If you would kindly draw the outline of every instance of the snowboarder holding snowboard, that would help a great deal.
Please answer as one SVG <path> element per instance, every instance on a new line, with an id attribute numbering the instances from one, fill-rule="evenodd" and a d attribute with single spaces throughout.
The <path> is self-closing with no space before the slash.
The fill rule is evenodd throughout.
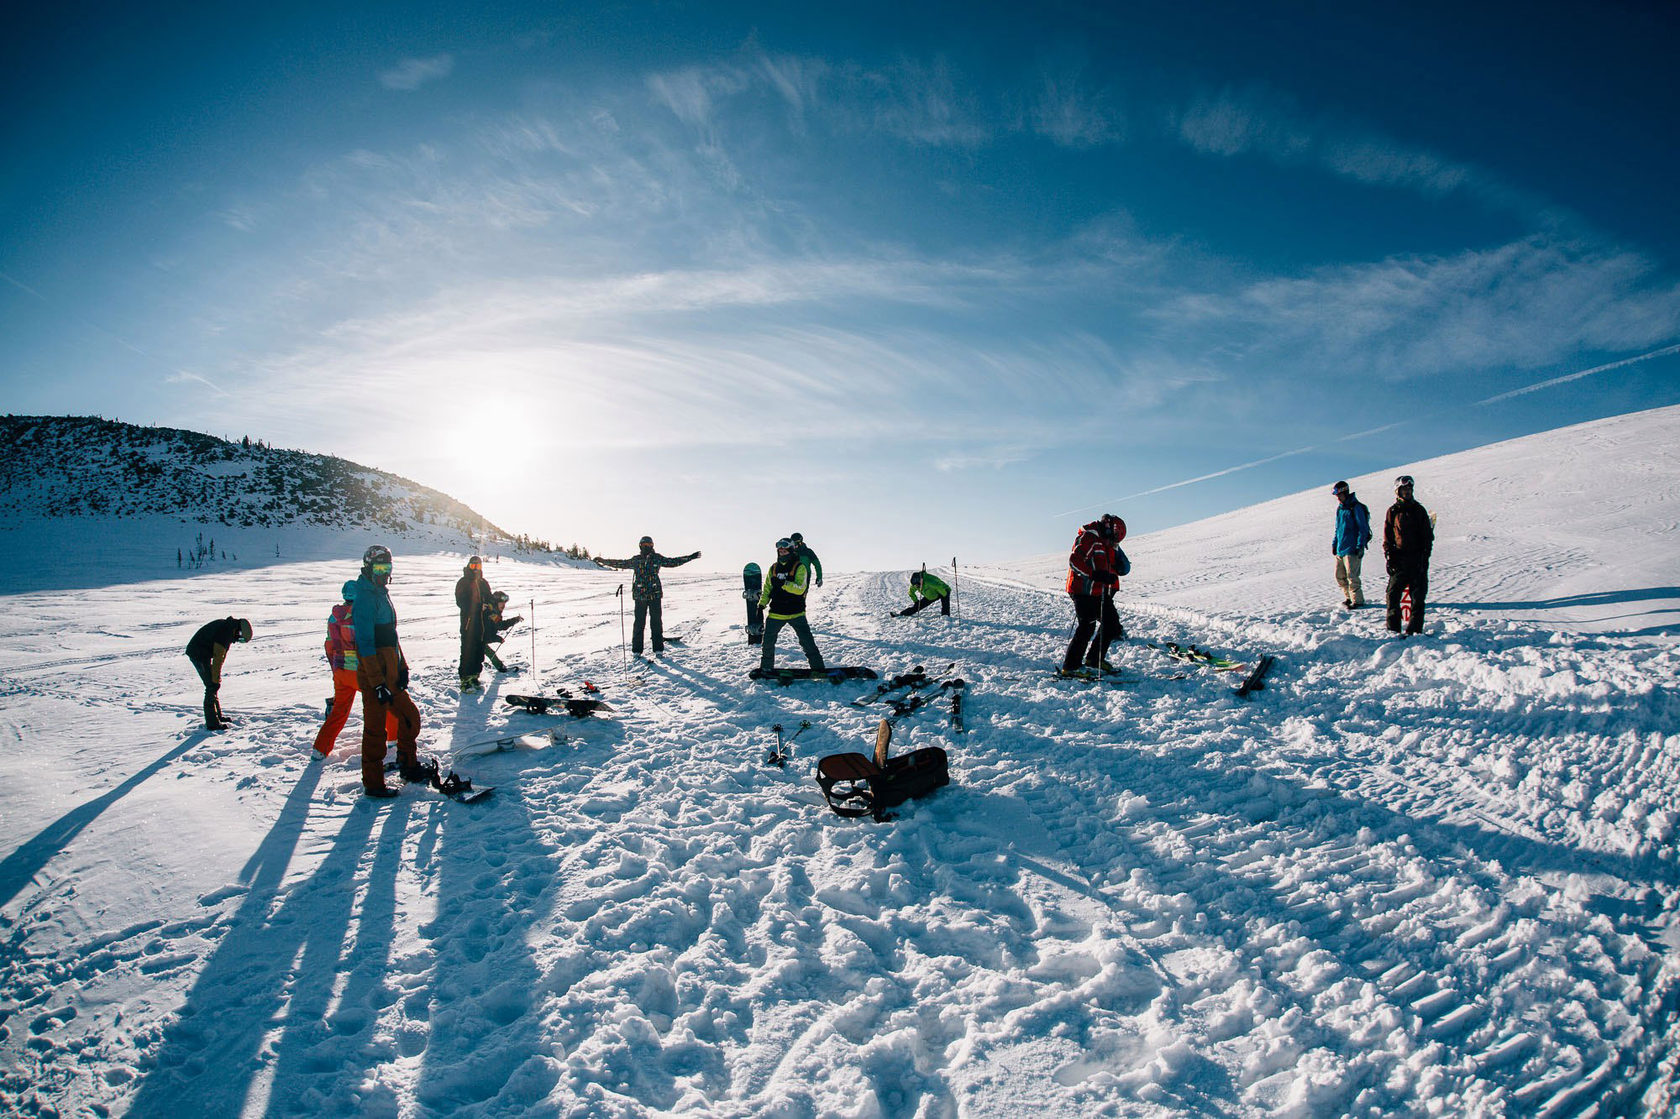
<path id="1" fill-rule="evenodd" d="M 1117 671 L 1106 659 L 1111 642 L 1124 639 L 1125 634 L 1112 601 L 1121 576 L 1129 574 L 1131 564 L 1119 545 L 1127 530 L 1124 521 L 1115 514 L 1107 514 L 1080 529 L 1070 554 L 1066 588 L 1076 610 L 1076 626 L 1058 675 L 1085 678 Z"/>
<path id="2" fill-rule="evenodd" d="M 1386 624 L 1389 631 L 1399 633 L 1402 626 L 1401 599 L 1406 592 L 1410 591 L 1411 611 L 1406 633 L 1416 634 L 1422 631 L 1428 576 L 1428 567 L 1433 545 L 1433 524 L 1427 510 L 1413 498 L 1414 480 L 1409 474 L 1396 478 L 1396 500 L 1386 513 L 1383 546 L 1388 575 Z"/>
<path id="3" fill-rule="evenodd" d="M 1336 564 L 1335 579 L 1344 596 L 1344 608 L 1351 610 L 1365 606 L 1361 580 L 1362 558 L 1372 537 L 1368 509 L 1352 492 L 1347 481 L 1337 481 L 1331 490 L 1338 503 L 1332 546 Z"/>
<path id="4" fill-rule="evenodd" d="M 357 674 L 363 700 L 364 722 L 361 768 L 365 795 L 387 799 L 398 794 L 384 782 L 385 730 L 387 712 L 396 716 L 399 772 L 404 781 L 426 781 L 435 775 L 435 769 L 422 766 L 418 756 L 419 712 L 407 692 L 409 669 L 400 647 L 396 614 L 387 589 L 393 568 L 391 552 L 379 544 L 366 549 L 361 574 L 355 587 L 353 626 L 358 663 Z"/>
<path id="5" fill-rule="evenodd" d="M 248 643 L 252 637 L 251 623 L 247 619 L 231 617 L 207 622 L 195 632 L 185 649 L 186 654 L 202 679 L 205 688 L 203 706 L 206 729 L 216 731 L 227 728 L 219 703 L 219 691 L 222 665 L 231 646 L 235 643 Z"/>
<path id="6" fill-rule="evenodd" d="M 455 588 L 455 596 L 460 614 L 460 630 L 461 650 L 459 666 L 459 681 L 462 691 L 480 687 L 479 677 L 483 667 L 485 648 L 484 610 L 491 600 L 491 590 L 482 573 L 482 561 L 478 555 L 470 557 Z"/>
<path id="7" fill-rule="evenodd" d="M 773 671 L 775 645 L 780 629 L 791 625 L 812 670 L 820 673 L 826 667 L 815 642 L 805 615 L 807 593 L 810 585 L 811 569 L 791 538 L 782 538 L 776 543 L 777 557 L 761 592 L 758 605 L 767 608 L 767 620 L 762 641 L 760 668 L 762 673 L 769 674 Z"/>
<path id="8" fill-rule="evenodd" d="M 651 620 L 653 654 L 660 654 L 665 646 L 662 625 L 662 585 L 659 568 L 679 566 L 702 556 L 699 551 L 680 557 L 666 557 L 656 552 L 651 536 L 644 535 L 639 542 L 639 552 L 634 558 L 620 560 L 596 558 L 594 562 L 604 568 L 633 570 L 632 595 L 634 606 L 634 624 L 631 648 L 634 655 L 642 656 L 644 627 Z"/>
<path id="9" fill-rule="evenodd" d="M 899 612 L 900 616 L 914 615 L 935 602 L 940 603 L 943 616 L 950 616 L 950 587 L 936 576 L 927 572 L 925 568 L 921 571 L 912 573 L 909 579 L 909 596 L 912 604 Z"/>
<path id="10" fill-rule="evenodd" d="M 357 668 L 358 662 L 353 625 L 353 607 L 357 584 L 356 579 L 344 582 L 341 592 L 344 601 L 330 610 L 324 651 L 332 670 L 334 691 L 326 719 L 314 742 L 314 749 L 323 758 L 329 756 L 337 738 L 346 724 L 359 691 Z M 397 725 L 394 715 L 387 715 L 386 739 L 394 739 L 397 734 Z"/>

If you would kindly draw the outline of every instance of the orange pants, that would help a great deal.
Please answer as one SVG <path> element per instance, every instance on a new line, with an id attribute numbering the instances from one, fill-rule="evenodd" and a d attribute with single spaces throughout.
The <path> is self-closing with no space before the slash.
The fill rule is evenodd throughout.
<path id="1" fill-rule="evenodd" d="M 411 764 L 418 763 L 417 741 L 421 723 L 417 709 L 405 690 L 396 690 L 400 667 L 398 650 L 392 646 L 378 649 L 380 672 L 379 682 L 391 689 L 391 701 L 389 705 L 380 701 L 375 693 L 377 686 L 365 660 L 358 670 L 358 680 L 363 700 L 364 724 L 361 767 L 364 789 L 377 789 L 385 787 L 383 767 L 386 748 L 384 732 L 388 718 L 394 718 L 397 724 L 396 737 L 399 762 Z"/>
<path id="2" fill-rule="evenodd" d="M 358 673 L 353 669 L 333 669 L 334 695 L 330 712 L 314 743 L 314 749 L 324 757 L 329 756 L 338 736 L 346 725 L 359 690 Z M 397 721 L 394 713 L 387 713 L 386 734 L 387 742 L 398 737 Z"/>

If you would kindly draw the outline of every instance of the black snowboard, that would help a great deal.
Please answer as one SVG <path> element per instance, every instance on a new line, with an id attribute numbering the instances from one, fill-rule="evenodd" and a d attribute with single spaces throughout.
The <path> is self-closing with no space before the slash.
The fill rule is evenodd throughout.
<path id="1" fill-rule="evenodd" d="M 856 666 L 829 667 L 819 671 L 806 667 L 773 668 L 767 672 L 760 668 L 753 668 L 749 673 L 749 678 L 756 680 L 773 680 L 783 685 L 800 680 L 824 680 L 836 685 L 847 679 L 877 679 L 877 673 L 872 669 Z"/>
<path id="2" fill-rule="evenodd" d="M 743 595 L 746 605 L 746 640 L 749 645 L 762 644 L 764 625 L 764 611 L 758 601 L 762 591 L 762 571 L 757 563 L 747 563 L 743 570 Z"/>
<path id="3" fill-rule="evenodd" d="M 1252 669 L 1245 678 L 1235 689 L 1236 695 L 1245 697 L 1254 691 L 1264 688 L 1264 682 L 1273 664 L 1274 659 L 1272 655 L 1267 654 L 1260 657 Z"/>
<path id="4" fill-rule="evenodd" d="M 569 715 L 580 718 L 591 715 L 598 711 L 612 711 L 611 707 L 603 700 L 596 698 L 576 698 L 565 696 L 544 696 L 506 695 L 503 700 L 509 705 L 517 707 L 529 713 L 543 715 L 553 708 L 563 707 Z"/>

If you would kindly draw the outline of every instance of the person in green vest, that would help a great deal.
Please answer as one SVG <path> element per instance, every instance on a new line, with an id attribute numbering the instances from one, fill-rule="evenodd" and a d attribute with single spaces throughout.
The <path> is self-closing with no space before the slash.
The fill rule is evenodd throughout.
<path id="1" fill-rule="evenodd" d="M 928 572 L 924 570 L 912 573 L 909 580 L 909 595 L 912 604 L 899 612 L 900 616 L 914 615 L 935 602 L 940 603 L 942 616 L 950 616 L 950 586 L 936 576 Z"/>
<path id="2" fill-rule="evenodd" d="M 766 621 L 762 642 L 760 670 L 767 675 L 773 670 L 775 643 L 780 630 L 785 626 L 792 626 L 812 671 L 821 672 L 825 666 L 805 616 L 806 598 L 812 571 L 790 538 L 781 538 L 776 544 L 777 558 L 765 582 L 758 603 L 767 608 Z"/>

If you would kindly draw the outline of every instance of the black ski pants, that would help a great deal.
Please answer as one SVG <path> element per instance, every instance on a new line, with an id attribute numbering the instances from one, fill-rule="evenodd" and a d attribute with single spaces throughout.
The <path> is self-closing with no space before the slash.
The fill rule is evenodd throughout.
<path id="1" fill-rule="evenodd" d="M 486 636 L 481 614 L 471 620 L 463 619 L 461 634 L 461 651 L 458 674 L 464 679 L 478 676 L 483 668 Z"/>
<path id="2" fill-rule="evenodd" d="M 788 619 L 780 619 L 772 616 L 767 618 L 763 637 L 760 668 L 767 673 L 774 668 L 774 654 L 777 637 L 784 625 L 792 628 L 812 670 L 821 671 L 826 666 L 815 642 L 805 615 L 801 614 Z"/>
<path id="3" fill-rule="evenodd" d="M 208 658 L 188 657 L 203 681 L 204 687 L 203 711 L 207 728 L 213 728 L 224 722 L 219 703 L 219 681 L 212 661 Z"/>
<path id="4" fill-rule="evenodd" d="M 1404 631 L 1414 634 L 1422 632 L 1428 580 L 1427 563 L 1397 567 L 1389 576 L 1386 593 L 1387 616 L 1386 623 L 1388 630 L 1401 633 L 1402 625 L 1401 598 L 1405 591 L 1411 590 L 1411 611 L 1409 624 Z"/>
<path id="5" fill-rule="evenodd" d="M 644 626 L 651 621 L 652 652 L 658 653 L 663 651 L 664 643 L 662 628 L 661 598 L 635 599 L 634 604 L 634 614 L 631 649 L 634 654 L 639 655 L 644 651 Z"/>
<path id="6" fill-rule="evenodd" d="M 1109 647 L 1113 642 L 1124 638 L 1125 634 L 1114 606 L 1112 594 L 1070 594 L 1076 610 L 1076 625 L 1062 665 L 1063 669 L 1071 671 L 1082 664 L 1098 668 L 1107 657 Z"/>
<path id="7" fill-rule="evenodd" d="M 940 603 L 942 616 L 950 616 L 950 595 L 946 594 L 933 598 L 922 599 L 898 613 L 902 616 L 909 616 L 917 613 L 936 602 Z"/>

